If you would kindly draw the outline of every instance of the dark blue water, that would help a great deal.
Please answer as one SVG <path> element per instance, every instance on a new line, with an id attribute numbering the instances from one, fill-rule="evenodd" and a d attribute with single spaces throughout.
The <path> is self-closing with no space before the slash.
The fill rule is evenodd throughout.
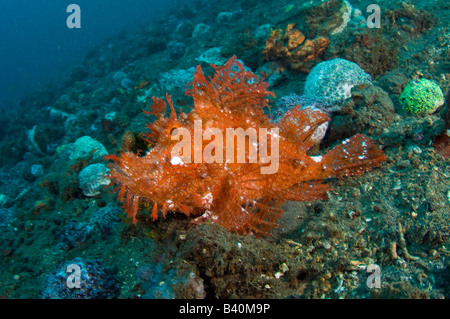
<path id="1" fill-rule="evenodd" d="M 41 88 L 51 80 L 57 80 L 68 74 L 73 67 L 80 63 L 87 52 L 99 42 L 122 31 L 131 31 L 146 23 L 167 13 L 168 9 L 186 0 L 137 0 L 133 1 L 117 0 L 41 0 L 37 1 L 23 0 L 0 0 L 1 7 L 0 14 L 0 109 L 7 107 L 33 91 Z M 76 4 L 80 6 L 81 12 L 81 29 L 69 29 L 65 23 L 69 15 L 66 11 L 69 4 Z"/>

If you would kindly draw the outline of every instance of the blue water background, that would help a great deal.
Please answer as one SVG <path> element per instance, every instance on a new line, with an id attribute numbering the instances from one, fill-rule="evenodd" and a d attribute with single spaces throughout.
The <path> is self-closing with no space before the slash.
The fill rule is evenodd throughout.
<path id="1" fill-rule="evenodd" d="M 51 81 L 63 80 L 70 72 L 72 68 L 80 64 L 87 52 L 104 39 L 124 31 L 132 32 L 148 22 L 165 15 L 169 9 L 187 2 L 187 0 L 136 0 L 132 1 L 120 0 L 39 0 L 35 1 L 25 0 L 0 0 L 1 9 L 0 16 L 0 111 L 15 106 L 20 99 L 36 90 L 43 89 Z M 65 23 L 69 15 L 66 11 L 69 4 L 78 4 L 81 9 L 81 29 L 69 29 Z"/>

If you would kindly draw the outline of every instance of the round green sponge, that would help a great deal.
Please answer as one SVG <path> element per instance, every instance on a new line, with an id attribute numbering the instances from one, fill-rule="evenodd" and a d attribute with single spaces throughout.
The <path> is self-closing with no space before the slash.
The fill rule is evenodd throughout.
<path id="1" fill-rule="evenodd" d="M 440 106 L 444 104 L 444 98 L 443 93 L 439 86 L 434 82 L 424 78 L 411 81 L 407 84 L 399 97 L 399 100 L 402 107 L 406 112 L 416 115 L 423 115 L 430 114 L 437 110 Z"/>

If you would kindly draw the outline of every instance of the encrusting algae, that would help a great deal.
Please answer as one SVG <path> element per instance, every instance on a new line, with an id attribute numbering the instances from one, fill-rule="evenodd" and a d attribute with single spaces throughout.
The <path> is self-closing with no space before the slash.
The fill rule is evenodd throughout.
<path id="1" fill-rule="evenodd" d="M 265 59 L 270 60 L 280 60 L 287 64 L 291 69 L 305 72 L 309 72 L 312 66 L 311 62 L 317 59 L 320 54 L 328 47 L 330 40 L 324 37 L 317 37 L 312 40 L 306 39 L 305 35 L 298 30 L 295 29 L 295 24 L 288 24 L 288 25 L 285 31 L 281 30 L 272 30 L 270 37 L 266 40 L 266 46 L 263 52 Z"/>
<path id="2" fill-rule="evenodd" d="M 272 124 L 263 109 L 268 106 L 268 97 L 274 94 L 267 90 L 268 84 L 250 71 L 246 71 L 237 58 L 232 56 L 224 66 L 214 66 L 215 76 L 206 79 L 200 66 L 197 66 L 193 81 L 186 93 L 194 98 L 194 109 L 188 114 L 181 112 L 177 115 L 169 95 L 165 97 L 170 108 L 170 116 L 165 118 L 166 102 L 154 96 L 152 110 L 143 112 L 156 115 L 157 120 L 147 125 L 146 139 L 154 145 L 145 155 L 128 152 L 107 156 L 111 161 L 109 178 L 118 185 L 119 196 L 129 217 L 136 223 L 136 215 L 141 202 L 153 207 L 151 216 L 155 221 L 161 208 L 163 218 L 167 211 L 176 211 L 195 216 L 194 223 L 200 223 L 208 220 L 238 234 L 268 235 L 282 213 L 280 205 L 287 200 L 303 201 L 321 199 L 326 199 L 329 188 L 323 181 L 330 178 L 360 175 L 379 165 L 386 157 L 367 136 L 358 134 L 346 140 L 322 156 L 308 156 L 307 151 L 314 144 L 313 135 L 316 129 L 330 118 L 323 112 L 306 108 L 302 110 L 300 105 L 287 112 L 277 125 Z M 248 133 L 245 148 L 233 143 L 239 140 L 239 133 L 230 138 L 222 136 L 220 132 L 230 132 L 230 128 L 237 132 L 260 132 L 252 136 Z M 270 148 L 270 162 L 266 159 Z M 226 139 L 226 147 L 221 146 Z M 260 153 L 252 152 L 252 147 Z M 260 151 L 265 148 L 266 153 Z"/>

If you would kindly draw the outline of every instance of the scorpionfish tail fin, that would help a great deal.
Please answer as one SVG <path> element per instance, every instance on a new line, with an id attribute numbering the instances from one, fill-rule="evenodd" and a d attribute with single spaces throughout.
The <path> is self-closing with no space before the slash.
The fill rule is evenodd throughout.
<path id="1" fill-rule="evenodd" d="M 324 178 L 331 177 L 338 177 L 353 176 L 360 175 L 380 165 L 380 163 L 386 160 L 386 157 L 383 151 L 379 150 L 372 140 L 363 134 L 357 134 L 345 140 L 323 156 L 322 164 L 323 172 L 330 176 L 324 176 Z"/>

